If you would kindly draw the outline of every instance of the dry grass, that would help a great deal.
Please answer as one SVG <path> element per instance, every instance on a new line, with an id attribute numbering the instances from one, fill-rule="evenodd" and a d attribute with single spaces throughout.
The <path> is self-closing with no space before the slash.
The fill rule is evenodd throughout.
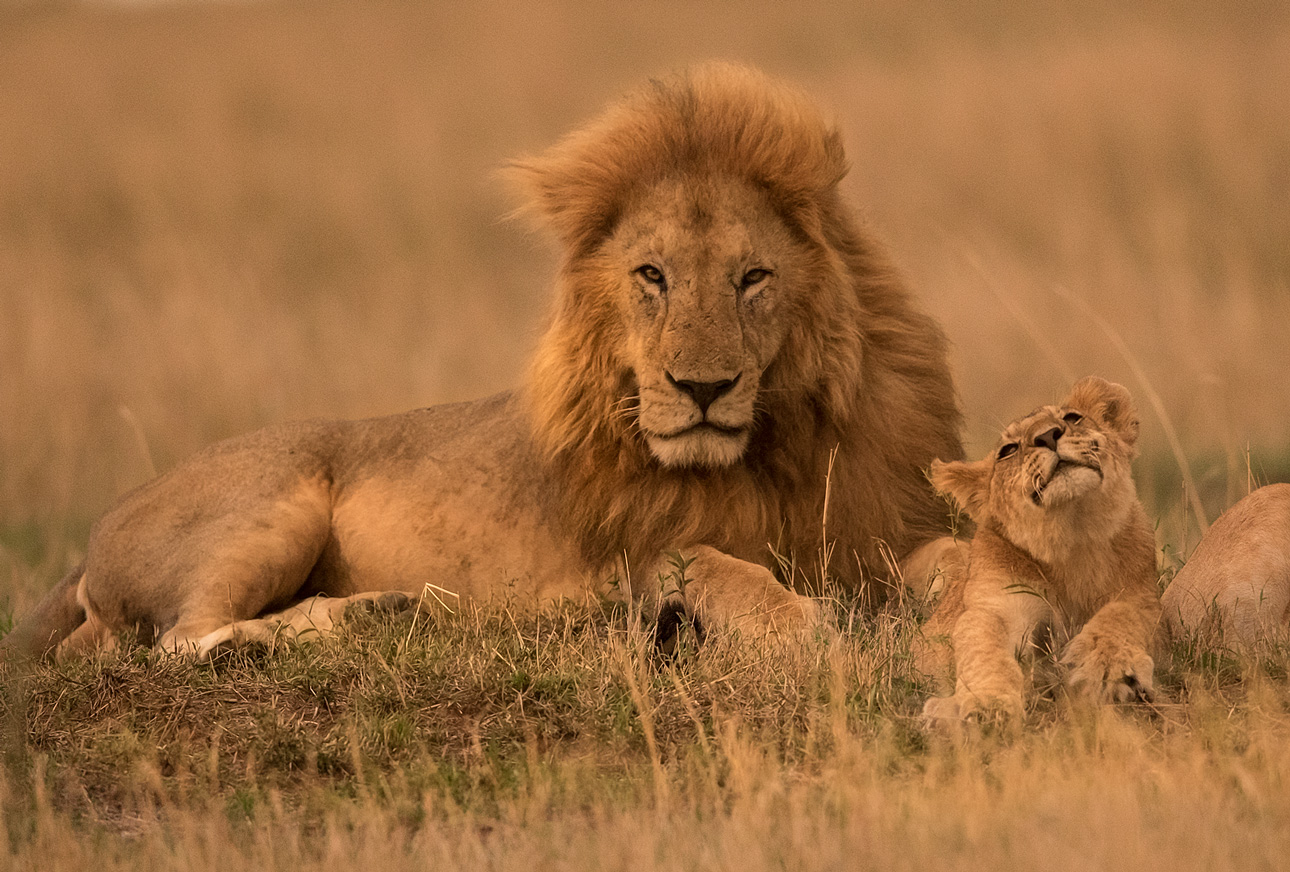
<path id="1" fill-rule="evenodd" d="M 151 6 L 3 5 L 0 14 L 0 590 L 20 612 L 80 555 L 87 526 L 119 493 L 205 443 L 271 421 L 315 415 L 360 416 L 478 395 L 514 384 L 544 313 L 552 256 L 499 217 L 513 205 L 489 174 L 508 157 L 541 148 L 641 77 L 709 56 L 743 59 L 798 80 L 832 106 L 849 139 L 851 191 L 950 335 L 974 454 L 1010 419 L 1060 394 L 1075 376 L 1097 372 L 1161 400 L 1210 518 L 1254 482 L 1290 478 L 1290 209 L 1290 13 L 1283 3 L 1056 4 L 1000 0 L 958 8 L 916 3 L 406 4 L 402 2 Z M 198 670 L 136 654 L 9 686 L 0 857 L 22 868 L 310 868 L 358 863 L 401 867 L 950 867 L 1275 868 L 1287 850 L 1286 656 L 1276 649 L 1242 660 L 1212 648 L 1178 652 L 1165 680 L 1182 707 L 1088 715 L 1041 702 L 1023 734 L 953 743 L 923 733 L 911 717 L 925 692 L 899 658 L 908 626 L 863 623 L 804 662 L 779 667 L 732 652 L 711 652 L 675 671 L 649 669 L 620 619 L 579 612 L 508 625 L 499 614 L 409 638 L 381 628 L 350 643 Z M 1196 536 L 1160 412 L 1148 411 L 1138 478 L 1170 554 L 1186 553 Z"/>
<path id="2" fill-rule="evenodd" d="M 788 657 L 726 640 L 662 665 L 653 658 L 645 634 L 622 614 L 567 605 L 535 617 L 498 610 L 420 621 L 364 618 L 344 639 L 289 649 L 267 659 L 239 654 L 199 667 L 140 651 L 33 673 L 12 686 L 7 701 L 3 808 L 11 855 L 20 868 L 318 868 L 358 862 L 384 868 L 867 868 L 998 868 L 1213 869 L 1273 867 L 1286 848 L 1290 763 L 1286 649 L 1272 646 L 1247 659 L 1181 647 L 1161 663 L 1160 685 L 1173 701 L 1154 708 L 1084 710 L 1060 698 L 1036 700 L 1023 728 L 954 735 L 926 731 L 915 716 L 928 689 L 910 667 L 906 651 L 915 617 L 898 610 Z"/>

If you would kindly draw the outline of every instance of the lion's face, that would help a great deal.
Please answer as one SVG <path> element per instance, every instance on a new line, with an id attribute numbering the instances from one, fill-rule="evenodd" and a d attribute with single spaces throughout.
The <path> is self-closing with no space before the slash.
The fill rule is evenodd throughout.
<path id="1" fill-rule="evenodd" d="M 808 257 L 763 194 L 740 180 L 715 178 L 663 180 L 638 194 L 593 260 L 603 287 L 612 290 L 624 335 L 620 364 L 631 371 L 625 414 L 633 414 L 650 451 L 667 466 L 722 466 L 736 462 L 746 449 L 754 426 L 763 376 L 782 346 L 794 312 L 794 296 L 808 279 Z"/>
<path id="2" fill-rule="evenodd" d="M 1052 532 L 1067 524 L 1116 523 L 1136 499 L 1130 467 L 1139 425 L 1125 388 L 1091 376 L 1077 383 L 1064 403 L 1043 407 L 1006 427 L 990 456 L 974 463 L 933 464 L 933 481 L 937 488 L 953 497 L 978 523 L 993 521 L 1019 545 Z"/>

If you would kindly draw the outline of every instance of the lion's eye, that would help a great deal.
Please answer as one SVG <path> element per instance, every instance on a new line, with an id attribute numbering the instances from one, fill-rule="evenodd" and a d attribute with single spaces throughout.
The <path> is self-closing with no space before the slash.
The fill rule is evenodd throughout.
<path id="1" fill-rule="evenodd" d="M 1074 425 L 1080 423 L 1083 419 L 1083 415 L 1077 412 L 1072 411 L 1067 413 L 1063 417 L 1063 421 L 1069 424 Z"/>
<path id="2" fill-rule="evenodd" d="M 646 264 L 637 268 L 634 272 L 645 281 L 651 284 L 662 286 L 665 284 L 665 278 L 661 270 L 652 264 Z"/>
<path id="3" fill-rule="evenodd" d="M 745 290 L 762 282 L 771 276 L 771 271 L 761 268 L 755 268 L 746 272 L 743 276 L 740 283 L 741 289 Z"/>
<path id="4" fill-rule="evenodd" d="M 1002 460 L 1014 455 L 1018 449 L 1018 443 L 1007 443 L 1000 448 L 997 454 L 997 459 Z"/>

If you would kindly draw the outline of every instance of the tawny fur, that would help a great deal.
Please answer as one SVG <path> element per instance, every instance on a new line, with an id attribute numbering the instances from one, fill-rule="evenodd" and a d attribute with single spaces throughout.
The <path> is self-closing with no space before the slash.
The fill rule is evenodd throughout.
<path id="1" fill-rule="evenodd" d="M 824 535 L 834 542 L 829 574 L 854 588 L 885 567 L 882 548 L 899 557 L 924 545 L 916 564 L 925 570 L 949 519 L 921 472 L 935 457 L 961 457 L 958 414 L 941 330 L 917 308 L 875 244 L 842 203 L 836 186 L 847 170 L 839 134 L 804 96 L 751 70 L 717 63 L 651 84 L 539 157 L 517 162 L 510 171 L 528 194 L 528 210 L 553 229 L 563 249 L 555 312 L 522 392 L 365 421 L 283 424 L 213 446 L 123 498 L 93 529 L 85 567 L 54 591 L 8 647 L 41 654 L 64 638 L 66 652 L 101 648 L 127 628 L 169 650 L 195 650 L 299 629 L 316 615 L 329 626 L 338 608 L 309 597 L 351 598 L 398 590 L 451 603 L 507 598 L 516 605 L 617 590 L 654 603 L 666 594 L 712 625 L 794 629 L 811 623 L 815 605 L 777 580 L 775 551 L 798 562 L 794 583 L 823 576 L 818 560 Z M 683 590 L 661 591 L 672 548 L 692 559 Z"/>
<path id="2" fill-rule="evenodd" d="M 1290 620 L 1290 484 L 1280 483 L 1258 488 L 1226 511 L 1211 527 L 1167 589 L 1162 599 L 1167 625 L 1175 637 L 1187 634 L 1220 635 L 1222 642 L 1249 646 L 1260 640 L 1283 637 Z"/>
<path id="3" fill-rule="evenodd" d="M 926 632 L 951 632 L 955 670 L 955 694 L 928 700 L 924 710 L 928 718 L 958 720 L 984 709 L 1020 715 L 1024 709 L 1024 679 L 1018 659 L 1035 642 L 1037 631 L 1049 630 L 1069 670 L 1068 685 L 1095 701 L 1149 700 L 1153 692 L 1153 661 L 1149 651 L 1160 614 L 1153 531 L 1136 495 L 1130 468 L 1139 425 L 1126 389 L 1093 377 L 1079 381 L 1062 404 L 1044 407 L 1006 428 L 995 451 L 979 462 L 934 463 L 932 480 L 978 523 L 962 588 L 947 591 Z"/>

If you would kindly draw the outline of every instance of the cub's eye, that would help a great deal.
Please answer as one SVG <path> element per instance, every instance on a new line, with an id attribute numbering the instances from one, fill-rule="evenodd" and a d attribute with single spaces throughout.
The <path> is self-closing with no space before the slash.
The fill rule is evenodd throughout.
<path id="1" fill-rule="evenodd" d="M 650 264 L 646 264 L 637 268 L 634 273 L 650 284 L 661 286 L 665 285 L 665 278 L 661 270 Z"/>
<path id="2" fill-rule="evenodd" d="M 768 270 L 761 268 L 755 268 L 746 272 L 743 276 L 740 282 L 740 289 L 745 290 L 764 281 L 773 274 Z"/>
<path id="3" fill-rule="evenodd" d="M 997 459 L 1002 460 L 1014 455 L 1018 449 L 1018 443 L 1008 443 L 1002 446 L 997 453 Z"/>
<path id="4" fill-rule="evenodd" d="M 1084 416 L 1077 412 L 1072 411 L 1067 413 L 1063 417 L 1063 421 L 1069 424 L 1074 425 L 1079 423 L 1083 420 Z"/>

